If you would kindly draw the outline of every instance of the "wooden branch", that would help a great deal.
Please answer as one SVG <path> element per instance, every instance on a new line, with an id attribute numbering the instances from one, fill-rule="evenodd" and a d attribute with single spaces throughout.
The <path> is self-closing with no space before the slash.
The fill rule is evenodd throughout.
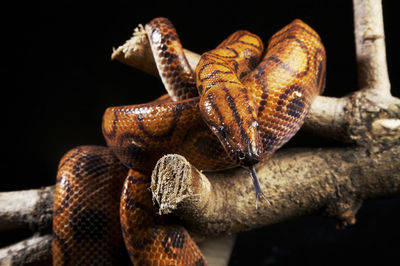
<path id="1" fill-rule="evenodd" d="M 52 265 L 51 248 L 52 235 L 48 235 L 41 236 L 39 235 L 35 235 L 30 238 L 5 248 L 0 249 L 0 265 L 8 266 L 9 265 Z"/>
<path id="2" fill-rule="evenodd" d="M 349 97 L 336 98 L 332 97 L 318 96 L 313 102 L 310 109 L 302 128 L 302 129 L 324 137 L 334 139 L 343 142 L 347 143 L 353 141 L 349 138 L 348 129 L 349 124 L 346 117 L 346 110 L 351 104 Z"/>
<path id="3" fill-rule="evenodd" d="M 15 229 L 30 229 L 34 232 L 38 232 L 51 233 L 53 206 L 54 185 L 37 189 L 8 192 L 0 192 L 0 231 L 5 231 Z M 52 234 L 44 235 L 36 234 L 25 240 L 4 248 L 0 249 L 0 265 L 51 265 L 51 244 Z M 235 240 L 235 234 L 227 237 L 214 238 L 200 242 L 199 246 L 210 265 L 226 265 L 229 259 Z"/>
<path id="4" fill-rule="evenodd" d="M 267 196 L 267 201 L 259 201 L 259 208 L 255 209 L 255 197 L 252 184 L 247 169 L 240 168 L 219 172 L 203 174 L 179 155 L 168 155 L 160 159 L 153 173 L 151 188 L 153 192 L 154 201 L 159 205 L 162 213 L 174 212 L 187 221 L 189 231 L 196 239 L 201 240 L 218 236 L 231 235 L 237 232 L 259 227 L 304 215 L 315 213 L 322 213 L 339 219 L 342 224 L 351 224 L 355 222 L 355 214 L 363 200 L 375 198 L 400 196 L 400 145 L 395 145 L 390 148 L 383 148 L 372 155 L 365 149 L 353 147 L 332 149 L 293 149 L 280 151 L 269 160 L 260 164 L 257 169 L 263 191 Z M 33 206 L 52 206 L 53 197 L 38 197 L 30 191 L 19 191 L 20 195 L 14 198 L 24 198 Z M 14 246 L 0 250 L 0 254 L 22 254 L 29 257 L 38 250 L 34 248 L 17 251 Z M 25 212 L 16 207 L 12 220 L 24 220 L 26 224 L 32 224 L 35 218 L 30 221 L 23 217 Z M 377 122 L 384 132 L 391 125 L 385 120 Z M 54 186 L 40 189 L 38 194 L 52 193 Z M 50 229 L 51 224 L 42 219 L 43 225 L 39 227 Z M 1 192 L 0 198 L 5 196 L 6 192 Z M 50 253 L 50 245 L 47 252 Z M 5 214 L 0 212 L 4 218 Z"/>
<path id="5" fill-rule="evenodd" d="M 386 58 L 385 39 L 382 10 L 382 5 L 381 0 L 353 0 L 354 16 L 355 38 L 359 85 L 361 89 L 370 90 L 377 96 L 381 96 L 386 97 L 390 95 L 390 84 L 388 74 Z"/>
<path id="6" fill-rule="evenodd" d="M 51 232 L 51 226 L 54 186 L 50 186 L 39 189 L 10 192 L 0 192 L 0 202 L 1 204 L 5 203 L 1 199 L 6 199 L 8 202 L 8 209 L 0 208 L 0 216 L 4 225 L 0 230 L 23 229 L 30 225 L 36 225 L 30 228 L 34 231 L 40 231 Z M 35 234 L 32 237 L 7 247 L 0 248 L 0 265 L 52 265 L 51 250 L 51 246 L 52 234 L 43 235 Z M 235 233 L 227 237 L 221 237 L 200 241 L 199 246 L 210 265 L 226 265 L 232 251 L 235 239 Z M 37 219 L 40 213 L 50 213 L 50 216 L 45 219 Z M 13 222 L 17 223 L 13 226 L 4 226 Z M 21 204 L 21 198 L 26 202 L 30 204 Z M 38 210 L 37 206 L 43 206 L 42 210 Z M 41 197 L 37 195 L 46 195 Z M 32 210 L 31 214 L 28 210 Z M 13 198 L 15 202 L 11 201 Z"/>
<path id="7" fill-rule="evenodd" d="M 155 76 L 159 76 L 159 75 L 145 30 L 140 23 L 137 28 L 135 28 L 134 32 L 131 38 L 124 43 L 124 44 L 113 51 L 111 58 L 113 60 L 117 60 L 123 63 L 143 71 L 147 73 Z M 200 58 L 200 55 L 197 54 L 188 50 L 184 49 L 185 55 L 192 69 L 195 69 Z"/>
<path id="8" fill-rule="evenodd" d="M 363 148 L 303 149 L 280 151 L 269 160 L 258 166 L 257 171 L 266 200 L 259 202 L 257 210 L 254 189 L 247 169 L 236 169 L 220 172 L 205 174 L 199 171 L 183 157 L 179 155 L 168 155 L 161 158 L 158 162 L 153 172 L 151 189 L 153 193 L 153 199 L 157 204 L 161 213 L 167 213 L 174 212 L 184 219 L 191 234 L 199 238 L 206 238 L 230 234 L 279 222 L 300 216 L 321 212 L 332 217 L 338 218 L 345 224 L 355 223 L 355 215 L 363 200 L 376 198 L 400 196 L 400 146 L 396 145 L 386 150 L 382 149 L 372 156 Z"/>
<path id="9" fill-rule="evenodd" d="M 51 226 L 52 221 L 54 186 L 44 188 L 21 191 L 4 192 L 0 192 L 0 231 L 16 229 L 31 229 L 32 231 L 43 232 L 47 232 Z"/>

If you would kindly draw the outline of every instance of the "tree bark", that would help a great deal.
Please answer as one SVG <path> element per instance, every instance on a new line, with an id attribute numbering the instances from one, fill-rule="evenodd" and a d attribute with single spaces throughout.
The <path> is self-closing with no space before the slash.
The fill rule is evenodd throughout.
<path id="1" fill-rule="evenodd" d="M 23 191 L 1 192 L 0 195 L 0 231 L 19 229 L 31 229 L 32 231 L 43 232 L 47 232 L 51 226 L 52 223 L 54 186 L 39 189 L 35 189 Z"/>
<path id="2" fill-rule="evenodd" d="M 376 95 L 387 97 L 390 95 L 390 85 L 387 67 L 385 43 L 385 38 L 383 20 L 382 5 L 380 0 L 353 0 L 354 20 L 356 52 L 358 68 L 358 77 L 360 89 L 367 89 L 375 91 Z"/>
<path id="3" fill-rule="evenodd" d="M 52 235 L 47 235 L 42 236 L 38 235 L 35 235 L 25 240 L 8 247 L 0 249 L 0 265 L 39 265 L 51 265 L 52 261 L 51 254 L 51 247 Z"/>
<path id="4" fill-rule="evenodd" d="M 153 199 L 157 203 L 162 214 L 173 212 L 185 220 L 192 235 L 201 238 L 207 238 L 239 232 L 283 221 L 299 216 L 321 213 L 339 219 L 342 225 L 355 223 L 355 215 L 364 200 L 377 198 L 394 197 L 400 197 L 400 148 L 398 145 L 390 148 L 383 148 L 372 155 L 367 149 L 350 147 L 323 149 L 290 149 L 282 151 L 257 167 L 257 173 L 266 199 L 262 199 L 257 208 L 254 190 L 247 169 L 233 169 L 227 171 L 203 174 L 180 155 L 167 155 L 160 159 L 153 173 L 152 182 Z M 158 188 L 167 186 L 170 188 L 162 190 Z"/>

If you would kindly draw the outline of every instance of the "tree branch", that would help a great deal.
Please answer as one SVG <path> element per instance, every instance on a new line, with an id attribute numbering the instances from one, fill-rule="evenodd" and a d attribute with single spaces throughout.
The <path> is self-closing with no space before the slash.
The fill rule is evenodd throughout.
<path id="1" fill-rule="evenodd" d="M 111 58 L 113 60 L 117 60 L 123 63 L 143 71 L 147 73 L 158 77 L 159 75 L 145 30 L 140 23 L 137 28 L 135 28 L 134 32 L 131 38 L 122 45 L 113 51 Z M 200 55 L 197 54 L 188 50 L 184 49 L 185 55 L 192 69 L 195 69 L 199 60 L 200 60 Z"/>
<path id="2" fill-rule="evenodd" d="M 8 192 L 0 192 L 0 231 L 5 231 L 15 229 L 29 229 L 33 232 L 36 232 L 33 236 L 25 240 L 4 248 L 0 248 L 0 265 L 52 265 L 51 250 L 51 244 L 52 234 L 42 235 L 37 233 L 50 233 L 51 231 L 53 208 L 54 185 L 37 189 Z M 226 265 L 229 260 L 236 236 L 232 236 L 215 238 L 200 242 L 199 246 L 210 265 Z"/>
<path id="3" fill-rule="evenodd" d="M 309 113 L 306 118 L 303 125 L 302 129 L 324 137 L 334 139 L 338 141 L 347 143 L 352 142 L 349 137 L 348 131 L 347 133 L 348 123 L 346 117 L 346 110 L 349 105 L 351 105 L 349 97 L 335 98 L 334 97 L 318 96 L 314 100 L 310 108 Z"/>
<path id="4" fill-rule="evenodd" d="M 381 0 L 353 0 L 354 16 L 355 38 L 359 85 L 361 89 L 369 90 L 377 96 L 386 97 L 390 96 L 390 84 L 388 74 L 386 58 L 385 39 L 382 10 L 382 5 Z"/>
<path id="5" fill-rule="evenodd" d="M 35 189 L 22 191 L 0 192 L 0 232 L 2 231 L 16 229 L 31 229 L 32 231 L 43 232 L 47 232 L 51 226 L 52 221 L 54 187 L 51 186 L 40 189 Z"/>
<path id="6" fill-rule="evenodd" d="M 246 169 L 236 169 L 215 173 L 203 174 L 181 156 L 177 155 L 167 155 L 160 159 L 153 172 L 151 188 L 154 200 L 160 208 L 161 213 L 175 212 L 186 221 L 191 234 L 201 238 L 230 234 L 279 222 L 295 217 L 315 213 L 322 212 L 327 215 L 341 219 L 344 223 L 354 223 L 354 216 L 362 201 L 368 199 L 386 197 L 398 197 L 400 193 L 400 146 L 396 145 L 387 150 L 381 150 L 371 157 L 365 148 L 300 149 L 280 151 L 269 160 L 258 166 L 257 173 L 267 200 L 259 204 L 259 209 L 255 208 L 255 195 L 249 174 Z M 170 188 L 163 190 L 157 188 L 166 186 Z"/>
<path id="7" fill-rule="evenodd" d="M 0 265 L 52 265 L 51 251 L 51 247 L 52 235 L 48 235 L 41 236 L 39 235 L 35 235 L 30 238 L 5 248 L 0 249 Z"/>
<path id="8" fill-rule="evenodd" d="M 160 159 L 154 170 L 151 187 L 154 199 L 161 208 L 162 213 L 175 212 L 187 222 L 189 232 L 198 240 L 226 235 L 283 221 L 299 216 L 322 212 L 326 215 L 337 218 L 344 224 L 351 224 L 355 222 L 355 215 L 362 201 L 367 199 L 400 196 L 400 145 L 395 145 L 390 148 L 383 148 L 372 155 L 365 149 L 354 147 L 323 149 L 291 149 L 280 151 L 271 159 L 260 164 L 257 169 L 263 191 L 267 196 L 267 201 L 259 202 L 259 208 L 255 209 L 255 197 L 252 184 L 246 169 L 238 168 L 220 172 L 203 174 L 179 155 L 168 155 Z M 24 255 L 30 257 L 37 252 L 37 248 L 17 249 L 12 246 L 0 250 L 0 254 Z M 29 191 L 20 191 L 19 198 L 23 197 L 37 207 L 42 200 Z M 13 214 L 14 220 L 24 220 L 20 211 L 16 208 L 17 215 Z M 53 197 L 46 197 L 44 206 L 52 206 Z M 52 186 L 40 189 L 44 193 L 54 190 Z M 42 221 L 49 230 L 52 223 Z M 0 197 L 4 196 L 7 192 L 2 192 Z M 50 245 L 46 251 L 50 254 Z M 381 126 L 386 123 L 381 120 Z M 4 213 L 0 213 L 4 217 Z"/>

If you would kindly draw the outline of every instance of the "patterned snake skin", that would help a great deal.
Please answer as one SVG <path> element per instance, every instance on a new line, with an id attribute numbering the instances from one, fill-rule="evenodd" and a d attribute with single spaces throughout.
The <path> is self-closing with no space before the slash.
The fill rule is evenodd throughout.
<path id="1" fill-rule="evenodd" d="M 295 20 L 271 37 L 266 51 L 259 37 L 246 31 L 235 32 L 213 50 L 203 54 L 195 72 L 190 68 L 173 25 L 166 18 L 156 18 L 146 25 L 146 30 L 160 75 L 168 93 L 151 103 L 107 108 L 104 114 L 102 128 L 108 147 L 82 146 L 69 151 L 60 162 L 55 193 L 53 227 L 53 265 L 123 265 L 128 257 L 134 265 L 207 265 L 203 255 L 183 227 L 174 224 L 169 217 L 156 216 L 149 190 L 150 174 L 157 160 L 164 154 L 175 153 L 183 155 L 196 167 L 206 171 L 226 169 L 241 165 L 249 168 L 256 192 L 256 199 L 262 192 L 253 166 L 260 161 L 267 159 L 296 133 L 302 124 L 314 97 L 324 91 L 326 60 L 325 50 L 317 33 L 302 21 Z"/>

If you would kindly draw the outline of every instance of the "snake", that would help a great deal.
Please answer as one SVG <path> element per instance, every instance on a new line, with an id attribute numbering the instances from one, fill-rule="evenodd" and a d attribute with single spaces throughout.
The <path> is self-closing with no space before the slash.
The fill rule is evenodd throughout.
<path id="1" fill-rule="evenodd" d="M 182 155 L 197 168 L 206 171 L 215 171 L 241 166 L 248 169 L 256 192 L 255 199 L 263 195 L 254 166 L 261 161 L 267 160 L 300 129 L 315 97 L 324 91 L 326 76 L 326 53 L 320 36 L 309 26 L 298 18 L 270 37 L 266 50 L 261 39 L 256 35 L 244 30 L 237 31 L 229 36 L 213 50 L 203 53 L 195 70 L 190 67 L 175 28 L 167 18 L 159 17 L 146 24 L 145 29 L 160 77 L 168 93 L 149 103 L 107 108 L 103 116 L 102 130 L 107 146 L 80 146 L 69 151 L 61 158 L 58 169 L 54 199 L 52 252 L 54 265 L 122 265 L 130 263 L 136 265 L 207 265 L 206 259 L 187 231 L 174 217 L 156 215 L 150 192 L 151 172 L 159 158 L 166 154 L 174 153 Z"/>

